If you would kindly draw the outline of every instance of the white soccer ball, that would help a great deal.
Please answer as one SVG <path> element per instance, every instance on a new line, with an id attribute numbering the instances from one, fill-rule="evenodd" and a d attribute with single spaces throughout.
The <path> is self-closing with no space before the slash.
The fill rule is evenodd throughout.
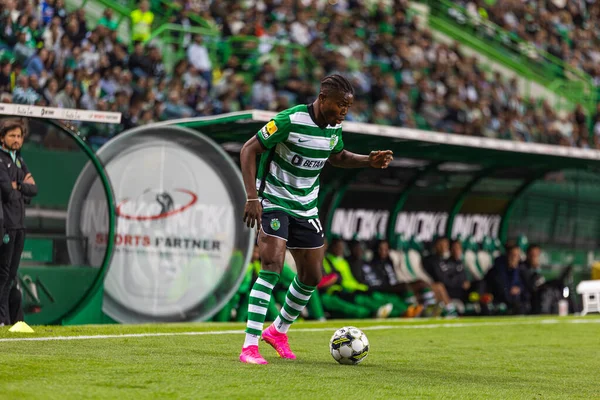
<path id="1" fill-rule="evenodd" d="M 369 342 L 365 334 L 359 329 L 352 326 L 339 328 L 333 335 L 330 341 L 330 351 L 333 358 L 341 364 L 353 365 L 358 364 L 364 360 L 367 356 L 369 351 Z"/>

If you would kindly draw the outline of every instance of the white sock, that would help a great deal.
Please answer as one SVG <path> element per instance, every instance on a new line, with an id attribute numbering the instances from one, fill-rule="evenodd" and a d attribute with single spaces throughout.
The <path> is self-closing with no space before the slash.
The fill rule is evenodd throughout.
<path id="1" fill-rule="evenodd" d="M 284 321 L 278 316 L 273 323 L 273 326 L 274 324 L 276 330 L 280 333 L 285 334 L 287 333 L 291 325 L 292 324 L 289 324 Z"/>
<path id="2" fill-rule="evenodd" d="M 247 333 L 245 339 L 243 347 L 245 348 L 249 346 L 258 346 L 259 340 L 259 336 Z"/>

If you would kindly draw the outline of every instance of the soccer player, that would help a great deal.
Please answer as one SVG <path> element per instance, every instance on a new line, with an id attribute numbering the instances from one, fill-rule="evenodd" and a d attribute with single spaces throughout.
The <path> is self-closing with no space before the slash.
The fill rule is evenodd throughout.
<path id="1" fill-rule="evenodd" d="M 375 168 L 387 168 L 393 157 L 391 151 L 373 151 L 368 155 L 358 155 L 345 150 L 342 138 L 342 123 L 354 99 L 354 90 L 349 81 L 341 75 L 331 75 L 322 79 L 319 96 L 312 104 L 295 106 L 279 113 L 253 137 L 245 143 L 241 151 L 241 168 L 247 195 L 244 218 L 248 227 L 259 227 L 258 241 L 262 268 L 251 290 L 245 341 L 239 358 L 242 363 L 267 364 L 266 360 L 259 354 L 258 343 L 260 338 L 272 346 L 281 358 L 296 359 L 288 343 L 287 331 L 303 310 L 321 279 L 322 271 L 324 235 L 317 208 L 320 172 L 328 160 L 335 167 L 350 168 L 370 167 Z M 272 291 L 278 281 L 284 260 L 287 245 L 295 260 L 298 273 L 289 287 L 284 304 L 273 324 L 263 331 L 263 326 Z M 262 154 L 257 172 L 256 157 Z"/>

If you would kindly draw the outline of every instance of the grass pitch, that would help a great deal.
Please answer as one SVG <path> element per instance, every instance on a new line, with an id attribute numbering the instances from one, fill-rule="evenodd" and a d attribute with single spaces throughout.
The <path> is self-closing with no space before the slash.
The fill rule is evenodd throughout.
<path id="1" fill-rule="evenodd" d="M 600 318 L 588 316 L 584 318 L 567 317 L 513 318 L 438 320 L 406 320 L 330 321 L 322 323 L 296 323 L 290 332 L 290 343 L 299 358 L 293 361 L 279 359 L 269 346 L 261 342 L 261 351 L 270 364 L 264 366 L 240 364 L 238 357 L 243 338 L 241 324 L 174 324 L 123 326 L 34 327 L 35 334 L 14 334 L 0 327 L 0 398 L 5 399 L 118 399 L 172 398 L 279 399 L 385 399 L 408 398 L 479 399 L 539 399 L 562 398 L 600 399 L 598 372 L 600 368 Z M 371 343 L 371 351 L 366 360 L 358 366 L 342 366 L 334 361 L 328 350 L 329 339 L 336 329 L 347 325 L 354 325 L 364 330 Z"/>

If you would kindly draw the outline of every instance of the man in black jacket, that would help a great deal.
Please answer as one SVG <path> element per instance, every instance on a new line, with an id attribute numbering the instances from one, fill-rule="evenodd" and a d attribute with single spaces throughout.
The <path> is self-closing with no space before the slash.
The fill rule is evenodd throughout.
<path id="1" fill-rule="evenodd" d="M 16 281 L 17 273 L 25 237 L 24 225 L 25 213 L 25 199 L 33 197 L 37 194 L 37 187 L 33 178 L 20 154 L 25 134 L 25 125 L 19 120 L 5 120 L 0 127 L 0 141 L 2 145 L 0 149 L 0 185 L 4 222 L 4 232 L 0 249 L 0 323 L 10 324 L 9 309 L 9 299 L 11 290 Z"/>

